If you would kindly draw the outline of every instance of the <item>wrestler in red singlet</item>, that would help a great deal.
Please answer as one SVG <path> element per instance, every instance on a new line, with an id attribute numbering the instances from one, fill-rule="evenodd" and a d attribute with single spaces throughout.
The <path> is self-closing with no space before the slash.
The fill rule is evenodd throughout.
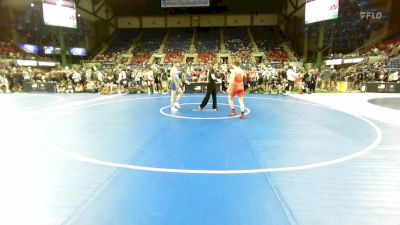
<path id="1" fill-rule="evenodd" d="M 241 63 L 239 60 L 235 60 L 234 63 L 234 68 L 232 71 L 228 89 L 229 91 L 229 104 L 231 108 L 231 111 L 230 116 L 234 116 L 238 114 L 236 114 L 235 106 L 233 101 L 234 95 L 238 95 L 239 102 L 241 111 L 240 119 L 244 119 L 244 112 L 245 108 L 244 103 L 244 85 L 243 80 L 245 79 L 244 75 L 244 71 L 239 67 Z"/>
<path id="2" fill-rule="evenodd" d="M 244 78 L 243 74 L 243 70 L 242 70 L 239 68 L 235 68 L 232 72 L 231 76 L 234 76 L 232 87 L 230 94 L 231 97 L 233 97 L 236 95 L 238 95 L 238 97 L 243 97 L 244 95 L 244 87 L 243 78 Z"/>

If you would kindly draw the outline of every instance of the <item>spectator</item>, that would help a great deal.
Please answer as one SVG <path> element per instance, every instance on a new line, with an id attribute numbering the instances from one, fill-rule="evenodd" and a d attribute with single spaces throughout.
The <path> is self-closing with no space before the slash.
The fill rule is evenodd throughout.
<path id="1" fill-rule="evenodd" d="M 316 88 L 319 75 L 318 69 L 312 69 L 310 73 L 311 77 L 309 85 L 310 91 L 310 93 L 315 93 Z"/>
<path id="2" fill-rule="evenodd" d="M 21 69 L 16 69 L 13 71 L 15 71 L 14 73 L 15 87 L 14 87 L 16 92 L 22 92 L 22 89 L 24 80 L 24 76 Z"/>
<path id="3" fill-rule="evenodd" d="M 5 93 L 9 92 L 9 87 L 7 78 L 2 74 L 0 74 L 0 93 Z"/>
<path id="4" fill-rule="evenodd" d="M 332 76 L 331 70 L 329 68 L 325 68 L 325 69 L 321 75 L 321 80 L 322 86 L 321 84 L 321 89 L 325 91 L 330 91 L 331 76 Z"/>
<path id="5" fill-rule="evenodd" d="M 288 82 L 288 85 L 287 90 L 290 94 L 292 92 L 294 87 L 296 76 L 296 74 L 294 70 L 293 71 L 293 67 L 290 66 L 287 71 L 286 74 Z"/>
<path id="6" fill-rule="evenodd" d="M 335 68 L 334 70 L 333 68 L 332 72 L 331 77 L 330 87 L 331 91 L 336 89 L 336 82 L 338 75 L 338 73 Z"/>

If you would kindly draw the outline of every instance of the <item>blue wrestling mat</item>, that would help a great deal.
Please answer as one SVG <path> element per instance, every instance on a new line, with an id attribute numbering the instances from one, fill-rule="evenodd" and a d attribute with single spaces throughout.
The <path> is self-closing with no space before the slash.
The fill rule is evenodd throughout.
<path id="1" fill-rule="evenodd" d="M 203 96 L 197 95 L 186 95 L 181 98 L 181 110 L 172 114 L 169 107 L 169 95 L 119 95 L 113 96 L 91 95 L 24 95 L 18 97 L 4 96 L 0 99 L 11 110 L 18 110 L 36 121 L 34 128 L 38 136 L 32 146 L 42 156 L 43 204 L 51 205 L 41 213 L 52 224 L 95 225 L 246 225 L 333 224 L 391 224 L 399 218 L 399 212 L 387 211 L 390 215 L 382 219 L 383 214 L 370 205 L 375 199 L 380 202 L 379 193 L 369 195 L 389 181 L 375 176 L 386 171 L 387 167 L 378 166 L 370 160 L 376 160 L 374 153 L 382 141 L 382 129 L 372 121 L 362 117 L 286 96 L 264 95 L 250 95 L 245 98 L 246 120 L 228 116 L 230 110 L 226 96 L 218 96 L 218 111 L 212 111 L 210 103 L 204 111 L 197 110 Z"/>

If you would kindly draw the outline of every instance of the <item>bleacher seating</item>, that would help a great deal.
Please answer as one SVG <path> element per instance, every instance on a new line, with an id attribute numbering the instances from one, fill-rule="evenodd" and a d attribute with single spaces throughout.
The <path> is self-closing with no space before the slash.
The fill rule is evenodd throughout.
<path id="1" fill-rule="evenodd" d="M 142 38 L 140 42 L 137 47 L 133 49 L 133 55 L 131 61 L 131 62 L 135 64 L 139 64 L 147 62 L 151 57 L 151 55 L 157 51 L 158 51 L 166 33 L 165 29 L 150 29 L 144 31 Z"/>
<path id="2" fill-rule="evenodd" d="M 128 50 L 140 33 L 140 30 L 134 29 L 121 29 L 117 35 L 110 44 L 107 49 L 106 52 L 122 52 Z"/>
<path id="3" fill-rule="evenodd" d="M 277 35 L 272 27 L 253 27 L 252 30 L 253 37 L 255 41 L 260 52 L 264 52 L 272 50 L 279 46 L 281 44 Z"/>
<path id="4" fill-rule="evenodd" d="M 196 39 L 198 58 L 199 63 L 215 63 L 217 60 L 217 56 L 220 45 L 220 28 L 200 28 L 196 33 Z M 159 50 L 166 33 L 166 29 L 145 30 L 141 39 L 137 46 L 132 50 L 131 64 L 139 64 L 148 63 L 153 54 Z M 280 38 L 273 28 L 254 28 L 252 30 L 255 41 L 259 46 L 259 50 L 265 53 L 270 60 L 287 61 L 289 57 L 284 48 L 280 46 Z M 230 52 L 232 56 L 240 58 L 243 63 L 251 63 L 251 58 L 252 46 L 246 28 L 228 28 L 224 31 L 226 43 L 226 47 Z M 170 31 L 168 41 L 164 50 L 166 54 L 164 62 L 169 63 L 176 58 L 184 59 L 184 55 L 189 50 L 193 34 L 191 29 L 174 29 Z M 114 42 L 118 42 L 118 44 L 111 44 L 106 52 L 98 59 L 101 61 L 113 61 L 119 58 L 119 51 L 128 48 L 132 43 L 132 38 L 138 35 L 139 31 L 133 32 L 121 31 L 119 36 L 115 38 Z M 115 52 L 111 51 L 113 48 Z"/>
<path id="5" fill-rule="evenodd" d="M 288 55 L 284 50 L 279 48 L 274 48 L 276 49 L 265 52 L 267 58 L 274 61 L 288 61 L 289 59 Z"/>
<path id="6" fill-rule="evenodd" d="M 197 35 L 196 48 L 197 52 L 218 52 L 220 47 L 220 33 L 219 28 L 201 28 L 197 30 Z"/>
<path id="7" fill-rule="evenodd" d="M 396 56 L 396 57 L 389 59 L 388 66 L 389 68 L 398 69 L 400 68 L 400 56 Z"/>
<path id="8" fill-rule="evenodd" d="M 133 49 L 133 53 L 153 53 L 157 51 L 160 47 L 161 43 L 162 42 L 166 32 L 166 30 L 162 29 L 155 29 L 157 30 L 151 29 L 153 30 L 148 30 L 144 31 L 144 33 L 140 42 L 137 47 Z"/>
<path id="9" fill-rule="evenodd" d="M 198 53 L 198 59 L 200 63 L 216 62 L 216 56 L 218 52 L 220 49 L 220 32 L 219 28 L 201 28 L 197 30 L 196 49 Z"/>
<path id="10" fill-rule="evenodd" d="M 170 52 L 168 53 L 167 53 L 165 57 L 164 62 L 172 63 L 173 59 L 178 58 L 178 59 L 182 59 L 184 55 L 184 52 Z"/>
<path id="11" fill-rule="evenodd" d="M 169 35 L 169 39 L 165 50 L 167 53 L 165 58 L 164 61 L 167 62 L 171 63 L 172 62 L 174 58 L 183 58 L 184 53 L 189 51 L 190 46 L 193 35 L 193 30 L 191 29 L 175 29 L 170 31 Z"/>
<path id="12" fill-rule="evenodd" d="M 368 49 L 371 50 L 372 50 L 376 48 L 380 51 L 385 52 L 389 54 L 394 48 L 399 47 L 400 47 L 400 34 L 398 34 L 388 38 L 385 40 L 375 44 Z"/>
<path id="13" fill-rule="evenodd" d="M 390 54 L 393 49 L 399 46 L 400 46 L 400 40 L 386 40 L 375 44 L 371 47 L 368 49 L 371 51 L 375 50 L 373 49 L 377 49 L 381 52 L 384 52 Z"/>
<path id="14" fill-rule="evenodd" d="M 140 30 L 134 29 L 123 29 L 119 31 L 117 35 L 112 41 L 107 48 L 103 54 L 100 55 L 95 59 L 101 62 L 111 61 L 115 61 L 120 55 L 122 53 L 128 50 L 133 43 L 134 41 L 140 33 Z"/>
<path id="15" fill-rule="evenodd" d="M 147 62 L 151 57 L 152 53 L 146 52 L 148 53 L 133 53 L 131 61 L 132 64 L 142 64 Z"/>
<path id="16" fill-rule="evenodd" d="M 187 52 L 189 49 L 191 42 L 193 34 L 193 30 L 191 29 L 185 29 L 177 30 L 179 29 L 175 29 L 170 31 L 169 35 L 169 39 L 166 48 L 166 52 Z"/>
<path id="17" fill-rule="evenodd" d="M 247 30 L 244 28 L 228 28 L 224 30 L 225 38 L 225 43 L 227 50 L 232 51 L 230 52 L 246 51 L 250 51 L 251 49 L 250 42 L 248 37 Z"/>
<path id="18" fill-rule="evenodd" d="M 225 43 L 227 50 L 231 52 L 234 56 L 239 57 L 242 61 L 243 62 L 250 62 L 251 56 L 251 45 L 246 28 L 228 28 L 224 30 L 225 38 Z"/>
<path id="19" fill-rule="evenodd" d="M 7 42 L 0 41 L 0 58 L 14 59 L 15 58 L 27 58 L 30 54 L 27 53 L 23 51 L 23 50 L 12 44 Z"/>
<path id="20" fill-rule="evenodd" d="M 256 28 L 252 28 L 252 33 L 255 41 L 260 52 L 264 52 L 269 60 L 286 61 L 289 59 L 288 55 L 285 51 L 280 45 L 282 44 L 280 41 L 278 34 L 276 32 L 273 27 L 254 27 Z"/>
<path id="21" fill-rule="evenodd" d="M 217 59 L 217 53 L 215 52 L 202 52 L 198 53 L 198 59 L 200 63 L 216 63 Z"/>

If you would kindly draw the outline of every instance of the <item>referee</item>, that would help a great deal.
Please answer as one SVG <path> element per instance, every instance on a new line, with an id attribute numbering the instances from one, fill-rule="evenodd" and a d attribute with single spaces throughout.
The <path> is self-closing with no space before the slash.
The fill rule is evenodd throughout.
<path id="1" fill-rule="evenodd" d="M 216 87 L 216 82 L 219 82 L 219 79 L 216 78 L 217 68 L 218 70 L 218 64 L 215 64 L 214 67 L 209 70 L 208 75 L 208 80 L 207 91 L 206 95 L 203 100 L 200 106 L 199 107 L 200 110 L 203 110 L 208 103 L 210 96 L 211 95 L 212 95 L 213 103 L 212 107 L 214 111 L 217 111 L 218 110 L 217 106 Z"/>

